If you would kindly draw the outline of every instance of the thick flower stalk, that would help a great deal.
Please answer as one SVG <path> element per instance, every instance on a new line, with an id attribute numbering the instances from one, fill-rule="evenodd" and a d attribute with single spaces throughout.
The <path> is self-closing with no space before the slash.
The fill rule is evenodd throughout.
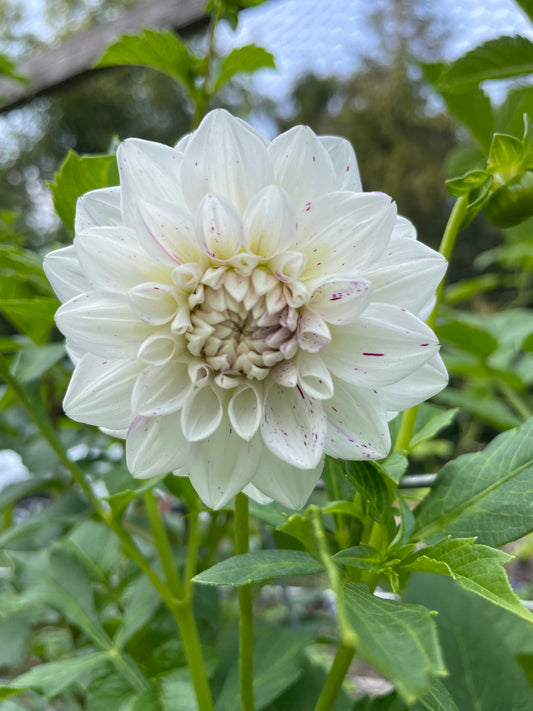
<path id="1" fill-rule="evenodd" d="M 321 473 L 324 455 L 353 460 L 385 458 L 391 446 L 387 421 L 395 413 L 415 405 L 441 391 L 447 380 L 435 334 L 422 321 L 431 312 L 436 288 L 445 271 L 445 259 L 418 241 L 412 224 L 397 215 L 394 202 L 386 194 L 362 192 L 355 154 L 347 141 L 334 137 L 317 137 L 308 127 L 298 126 L 269 142 L 249 126 L 221 109 L 208 114 L 197 130 L 172 147 L 130 138 L 118 148 L 120 187 L 89 192 L 78 201 L 74 244 L 47 255 L 44 269 L 62 303 L 55 317 L 76 367 L 64 401 L 65 412 L 74 420 L 94 425 L 126 440 L 127 465 L 135 477 L 149 477 L 170 471 L 189 478 L 205 504 L 218 509 L 242 489 L 259 499 L 270 497 L 291 508 L 303 507 Z"/>

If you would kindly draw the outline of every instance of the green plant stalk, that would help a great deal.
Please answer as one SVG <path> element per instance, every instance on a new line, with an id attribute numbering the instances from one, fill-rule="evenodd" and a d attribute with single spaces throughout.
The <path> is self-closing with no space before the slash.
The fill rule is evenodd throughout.
<path id="1" fill-rule="evenodd" d="M 317 506 L 310 507 L 313 529 L 318 546 L 321 560 L 327 572 L 331 587 L 337 597 L 337 611 L 339 623 L 341 630 L 341 637 L 335 658 L 316 705 L 313 711 L 331 711 L 340 691 L 350 664 L 355 652 L 356 635 L 349 624 L 344 612 L 342 582 L 338 567 L 331 558 L 328 548 L 326 535 L 322 524 L 321 511 Z"/>
<path id="2" fill-rule="evenodd" d="M 192 599 L 193 589 L 194 585 L 192 580 L 196 572 L 198 546 L 199 544 L 198 526 L 199 520 L 199 508 L 195 507 L 189 514 L 189 532 L 187 554 L 185 572 L 185 595 L 186 599 Z"/>
<path id="3" fill-rule="evenodd" d="M 253 613 L 252 590 L 251 583 L 238 587 L 239 617 L 239 662 L 241 702 L 243 711 L 254 711 L 255 707 L 253 691 Z M 235 500 L 235 520 L 234 531 L 235 551 L 236 555 L 247 553 L 249 549 L 249 528 L 248 497 L 242 493 L 238 493 Z"/>
<path id="4" fill-rule="evenodd" d="M 520 418 L 526 421 L 533 415 L 531 408 L 509 384 L 499 378 L 496 382 L 496 386 L 507 401 L 509 405 L 513 408 Z"/>
<path id="5" fill-rule="evenodd" d="M 330 711 L 332 710 L 343 683 L 355 653 L 355 648 L 348 644 L 344 643 L 341 638 L 334 660 L 322 691 L 313 711 Z"/>
<path id="6" fill-rule="evenodd" d="M 456 201 L 449 218 L 439 248 L 439 252 L 450 262 L 457 239 L 466 212 L 468 200 L 468 195 L 464 195 Z M 409 446 L 412 436 L 418 410 L 418 406 L 406 410 L 403 414 L 401 423 L 394 447 L 395 450 L 404 450 L 409 451 Z M 434 328 L 439 307 L 442 300 L 444 285 L 444 278 L 436 289 L 436 302 L 432 312 L 426 322 L 430 328 Z"/>
<path id="7" fill-rule="evenodd" d="M 206 113 L 209 107 L 209 103 L 211 98 L 210 83 L 211 72 L 215 49 L 215 36 L 216 28 L 220 20 L 221 15 L 220 11 L 216 11 L 211 15 L 209 28 L 208 41 L 208 46 L 205 63 L 205 73 L 203 82 L 199 90 L 194 98 L 195 107 L 195 111 L 193 119 L 193 129 L 197 127 Z"/>
<path id="8" fill-rule="evenodd" d="M 176 599 L 172 591 L 159 577 L 148 560 L 144 558 L 127 532 L 113 516 L 112 512 L 104 508 L 101 502 L 92 490 L 83 473 L 76 463 L 70 460 L 59 437 L 45 414 L 37 412 L 25 388 L 12 374 L 4 357 L 0 355 L 0 377 L 13 389 L 27 413 L 74 480 L 80 487 L 100 517 L 119 539 L 127 556 L 134 561 L 151 582 L 175 619 L 181 635 L 187 657 L 200 711 L 214 711 L 214 706 L 204 665 L 196 626 L 190 605 Z"/>
<path id="9" fill-rule="evenodd" d="M 168 585 L 175 597 L 179 599 L 184 597 L 184 588 L 179 576 L 166 530 L 161 516 L 158 507 L 157 501 L 152 490 L 148 490 L 144 495 L 144 498 L 147 514 L 154 537 L 154 542 L 159 554 L 165 577 Z"/>

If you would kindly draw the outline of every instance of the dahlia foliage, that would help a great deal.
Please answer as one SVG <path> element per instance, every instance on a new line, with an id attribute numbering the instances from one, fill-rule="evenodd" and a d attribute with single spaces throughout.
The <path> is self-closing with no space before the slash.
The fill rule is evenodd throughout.
<path id="1" fill-rule="evenodd" d="M 78 202 L 74 245 L 50 253 L 45 260 L 46 273 L 62 303 L 55 317 L 76 367 L 63 404 L 68 416 L 126 439 L 127 464 L 134 477 L 152 477 L 169 471 L 188 477 L 205 503 L 217 509 L 242 489 L 261 500 L 270 497 L 293 509 L 304 505 L 321 473 L 325 454 L 350 460 L 384 458 L 390 450 L 388 420 L 397 412 L 417 404 L 442 390 L 447 380 L 435 334 L 424 324 L 446 266 L 444 258 L 418 241 L 412 224 L 397 215 L 394 202 L 386 194 L 362 192 L 355 154 L 347 141 L 334 137 L 317 137 L 308 127 L 297 126 L 269 142 L 242 121 L 219 109 L 208 114 L 196 131 L 182 139 L 175 148 L 137 139 L 125 140 L 117 152 L 121 186 L 87 193 Z"/>

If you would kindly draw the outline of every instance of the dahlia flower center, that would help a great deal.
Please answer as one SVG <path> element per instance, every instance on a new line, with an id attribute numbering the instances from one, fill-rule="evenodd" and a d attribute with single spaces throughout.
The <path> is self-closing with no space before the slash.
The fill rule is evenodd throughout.
<path id="1" fill-rule="evenodd" d="M 293 357 L 297 349 L 297 329 L 299 318 L 298 308 L 293 305 L 292 292 L 266 269 L 255 269 L 247 277 L 234 270 L 221 270 L 209 285 L 201 282 L 189 298 L 190 318 L 191 326 L 185 335 L 190 354 L 202 358 L 216 372 L 246 376 L 251 379 L 263 380 L 275 364 Z"/>

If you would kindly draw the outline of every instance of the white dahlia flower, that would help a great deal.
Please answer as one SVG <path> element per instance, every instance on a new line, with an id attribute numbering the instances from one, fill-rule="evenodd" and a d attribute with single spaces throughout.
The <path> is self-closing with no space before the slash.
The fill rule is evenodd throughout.
<path id="1" fill-rule="evenodd" d="M 68 416 L 126 439 L 127 464 L 133 476 L 144 478 L 168 472 L 188 476 L 205 504 L 218 509 L 240 490 L 297 509 L 304 505 L 322 471 L 324 455 L 351 460 L 384 458 L 390 450 L 388 422 L 392 414 L 417 404 L 440 391 L 448 381 L 434 332 L 423 323 L 434 302 L 435 290 L 445 271 L 445 259 L 417 240 L 412 223 L 396 215 L 395 203 L 386 194 L 362 192 L 355 154 L 346 139 L 316 136 L 308 127 L 297 126 L 269 142 L 242 121 L 219 109 L 208 114 L 196 131 L 182 139 L 175 148 L 139 139 L 127 139 L 117 150 L 121 186 L 87 193 L 78 201 L 74 245 L 50 253 L 45 260 L 45 270 L 62 304 L 55 317 L 76 366 L 63 404 Z"/>

